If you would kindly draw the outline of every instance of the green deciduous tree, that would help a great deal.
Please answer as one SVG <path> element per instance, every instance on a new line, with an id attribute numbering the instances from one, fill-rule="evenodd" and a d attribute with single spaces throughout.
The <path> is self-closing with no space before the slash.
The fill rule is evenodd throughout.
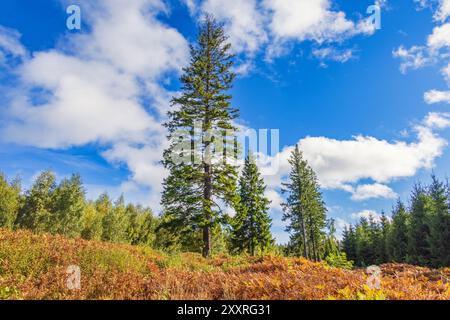
<path id="1" fill-rule="evenodd" d="M 50 171 L 45 171 L 38 176 L 31 188 L 25 195 L 24 205 L 19 212 L 17 223 L 19 227 L 30 229 L 37 232 L 45 232 L 50 230 L 53 223 L 52 218 L 53 200 L 54 200 L 53 196 L 56 186 L 55 175 Z"/>
<path id="2" fill-rule="evenodd" d="M 82 229 L 81 220 L 86 203 L 85 197 L 85 193 L 80 176 L 75 174 L 69 179 L 63 179 L 59 185 L 55 189 L 52 196 L 51 213 L 51 220 L 47 231 L 57 234 L 64 235 L 68 237 L 79 237 Z"/>
<path id="3" fill-rule="evenodd" d="M 0 228 L 7 228 L 12 229 L 17 218 L 19 211 L 21 202 L 21 198 L 20 191 L 21 193 L 20 181 L 16 180 L 11 183 L 8 182 L 6 176 L 0 172 Z"/>

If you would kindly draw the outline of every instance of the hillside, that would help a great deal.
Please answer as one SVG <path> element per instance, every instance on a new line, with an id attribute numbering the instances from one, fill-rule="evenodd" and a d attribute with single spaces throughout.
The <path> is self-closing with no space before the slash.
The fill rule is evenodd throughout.
<path id="1" fill-rule="evenodd" d="M 383 273 L 381 290 L 371 290 L 365 285 L 367 276 L 363 270 L 348 271 L 329 267 L 321 263 L 315 263 L 302 259 L 271 257 L 260 258 L 238 257 L 217 257 L 207 260 L 196 254 L 169 255 L 146 248 L 90 241 L 69 239 L 59 236 L 35 235 L 27 231 L 11 231 L 0 228 L 0 299 L 450 299 L 450 269 L 433 270 L 405 265 L 390 264 L 381 266 Z M 75 264 L 81 268 L 81 290 L 71 290 L 67 288 L 67 267 Z"/>

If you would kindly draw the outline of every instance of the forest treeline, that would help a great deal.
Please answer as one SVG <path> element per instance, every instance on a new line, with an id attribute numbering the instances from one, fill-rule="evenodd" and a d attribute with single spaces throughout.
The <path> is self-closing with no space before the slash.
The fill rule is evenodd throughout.
<path id="1" fill-rule="evenodd" d="M 400 199 L 393 208 L 390 220 L 383 212 L 378 220 L 376 217 L 362 218 L 359 223 L 344 230 L 342 247 L 348 258 L 354 261 L 359 266 L 364 266 L 389 262 L 407 263 L 426 266 L 437 267 L 450 266 L 450 185 L 440 180 L 433 174 L 430 186 L 424 186 L 420 184 L 415 184 L 407 207 Z"/>
<path id="2" fill-rule="evenodd" d="M 86 199 L 81 177 L 76 174 L 57 183 L 53 173 L 46 171 L 39 176 L 29 190 L 22 191 L 19 180 L 9 181 L 4 175 L 0 175 L 0 227 L 29 229 L 34 231 L 115 242 L 152 246 L 158 249 L 201 252 L 205 258 L 216 252 L 253 255 L 274 252 L 287 255 L 302 256 L 312 260 L 325 260 L 331 265 L 347 268 L 352 266 L 346 255 L 360 265 L 390 261 L 406 261 L 437 266 L 449 264 L 449 228 L 448 189 L 435 180 L 430 188 L 416 188 L 412 207 L 409 213 L 399 202 L 390 223 L 386 218 L 380 222 L 363 220 L 355 227 L 346 230 L 342 247 L 336 237 L 333 219 L 327 219 L 327 212 L 316 175 L 296 145 L 288 162 L 291 168 L 287 181 L 279 187 L 285 196 L 283 219 L 290 235 L 289 244 L 277 247 L 270 230 L 272 222 L 269 213 L 270 202 L 266 195 L 266 186 L 252 153 L 257 150 L 249 150 L 241 169 L 237 164 L 236 125 L 238 110 L 231 105 L 232 97 L 229 93 L 234 81 L 233 64 L 234 58 L 223 27 L 208 15 L 200 27 L 197 44 L 191 46 L 191 60 L 180 79 L 182 85 L 180 94 L 174 97 L 165 127 L 168 132 L 168 148 L 164 151 L 162 162 L 169 174 L 163 183 L 161 216 L 154 215 L 151 209 L 131 204 L 126 205 L 123 196 L 113 201 L 106 193 L 93 201 Z"/>

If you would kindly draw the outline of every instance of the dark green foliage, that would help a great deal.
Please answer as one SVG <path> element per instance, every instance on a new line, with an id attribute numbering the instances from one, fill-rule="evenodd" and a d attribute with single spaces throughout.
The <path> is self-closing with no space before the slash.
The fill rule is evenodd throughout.
<path id="1" fill-rule="evenodd" d="M 231 96 L 226 92 L 231 88 L 235 76 L 231 71 L 233 56 L 222 27 L 212 18 L 208 16 L 201 26 L 197 45 L 191 47 L 191 61 L 181 78 L 182 86 L 182 94 L 172 99 L 172 105 L 177 109 L 168 113 L 169 121 L 165 124 L 169 131 L 169 148 L 165 150 L 163 163 L 169 171 L 169 176 L 164 182 L 162 201 L 166 217 L 165 222 L 174 232 L 182 234 L 190 233 L 195 237 L 201 231 L 203 244 L 203 255 L 208 256 L 212 249 L 212 230 L 220 225 L 222 213 L 218 201 L 231 205 L 234 204 L 237 171 L 230 158 L 234 157 L 234 138 L 236 130 L 231 121 L 237 116 L 237 110 L 231 107 Z"/>
<path id="2" fill-rule="evenodd" d="M 289 158 L 289 162 L 291 166 L 291 171 L 289 177 L 289 182 L 283 184 L 283 192 L 288 194 L 286 201 L 283 205 L 284 214 L 282 219 L 289 222 L 287 231 L 291 233 L 289 246 L 291 254 L 300 255 L 310 259 L 319 260 L 321 256 L 321 244 L 325 237 L 324 230 L 326 222 L 326 210 L 319 187 L 316 175 L 303 157 L 297 145 Z"/>
<path id="3" fill-rule="evenodd" d="M 448 188 L 433 175 L 432 178 L 432 183 L 429 189 L 429 194 L 432 200 L 432 206 L 429 221 L 429 235 L 427 239 L 429 244 L 430 259 L 431 265 L 435 267 L 450 266 L 450 218 Z"/>
<path id="4" fill-rule="evenodd" d="M 392 222 L 388 239 L 388 249 L 390 260 L 397 262 L 405 262 L 408 254 L 408 232 L 409 216 L 403 203 L 399 200 L 393 210 L 392 215 Z"/>
<path id="5" fill-rule="evenodd" d="M 243 171 L 239 181 L 239 204 L 237 207 L 237 212 L 232 224 L 232 234 L 231 239 L 233 250 L 240 253 L 247 252 L 251 255 L 255 255 L 255 252 L 265 252 L 274 242 L 270 229 L 271 225 L 271 219 L 268 213 L 270 201 L 265 196 L 265 191 L 266 187 L 264 181 L 259 172 L 253 158 L 249 155 L 245 160 Z"/>
<path id="6" fill-rule="evenodd" d="M 432 175 L 432 184 L 428 188 L 415 184 L 411 197 L 411 203 L 409 212 L 402 202 L 398 201 L 392 212 L 392 221 L 388 220 L 383 213 L 379 222 L 362 220 L 355 228 L 351 227 L 344 231 L 342 244 L 348 258 L 355 261 L 358 266 L 364 266 L 372 264 L 379 264 L 389 262 L 404 262 L 433 267 L 450 267 L 450 215 L 449 211 L 450 201 L 449 187 Z"/>

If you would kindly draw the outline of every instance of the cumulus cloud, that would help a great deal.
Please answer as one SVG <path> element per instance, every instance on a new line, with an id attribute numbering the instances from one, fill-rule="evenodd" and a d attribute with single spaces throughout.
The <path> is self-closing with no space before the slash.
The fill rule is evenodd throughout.
<path id="1" fill-rule="evenodd" d="M 347 18 L 345 12 L 332 9 L 335 4 L 332 0 L 238 0 L 234 1 L 214 0 L 182 0 L 192 15 L 200 17 L 206 13 L 214 14 L 217 19 L 224 23 L 226 30 L 235 51 L 241 53 L 252 56 L 259 51 L 265 50 L 267 61 L 290 52 L 290 43 L 310 40 L 317 43 L 332 42 L 338 42 L 360 34 L 369 35 L 374 33 L 375 27 L 370 18 L 362 18 L 356 21 Z M 386 1 L 377 1 L 377 4 L 383 6 Z"/>
<path id="2" fill-rule="evenodd" d="M 111 162 L 125 164 L 131 172 L 129 187 L 133 184 L 149 187 L 157 198 L 165 172 L 159 162 L 165 141 L 165 132 L 161 122 L 165 115 L 170 94 L 161 83 L 170 76 L 176 75 L 187 62 L 189 54 L 188 43 L 177 30 L 162 23 L 155 16 L 159 14 L 168 14 L 168 9 L 161 0 L 134 0 L 128 1 L 112 0 L 92 1 L 83 2 L 83 14 L 89 26 L 89 32 L 69 35 L 53 50 L 34 53 L 32 57 L 25 59 L 15 70 L 22 82 L 18 88 L 10 88 L 11 98 L 4 114 L 8 121 L 1 131 L 2 140 L 45 148 L 58 149 L 98 142 L 105 151 L 102 155 Z M 0 40 L 3 47 L 13 48 L 17 54 L 24 55 L 17 43 Z M 14 39 L 18 39 L 17 33 L 11 33 Z M 148 103 L 142 103 L 143 96 Z"/>
<path id="3" fill-rule="evenodd" d="M 378 183 L 373 184 L 366 184 L 357 186 L 352 195 L 351 199 L 357 201 L 361 201 L 369 199 L 375 198 L 396 199 L 397 195 L 391 188 L 386 185 Z"/>
<path id="4" fill-rule="evenodd" d="M 366 200 L 372 198 L 386 198 L 391 199 L 396 196 L 395 192 L 386 184 L 400 178 L 413 177 L 420 169 L 429 169 L 433 167 L 435 159 L 442 155 L 444 149 L 447 145 L 447 141 L 435 133 L 432 129 L 441 129 L 447 126 L 447 114 L 430 113 L 421 123 L 414 126 L 413 130 L 416 134 L 416 141 L 411 142 L 382 140 L 374 137 L 360 135 L 348 140 L 341 140 L 324 137 L 306 137 L 298 141 L 298 146 L 311 166 L 317 174 L 320 183 L 323 188 L 343 190 L 352 194 L 352 199 L 356 201 Z M 285 148 L 271 159 L 280 165 L 276 174 L 265 176 L 266 183 L 273 190 L 285 180 L 290 171 L 288 160 L 294 147 L 290 146 Z M 360 185 L 361 180 L 371 179 L 374 183 Z"/>
<path id="5" fill-rule="evenodd" d="M 345 13 L 341 11 L 332 11 L 330 0 L 319 0 L 315 1 L 303 0 L 264 0 L 264 6 L 272 12 L 270 27 L 271 32 L 278 38 L 288 38 L 300 40 L 314 40 L 318 42 L 323 42 L 329 40 L 336 40 L 340 38 L 354 35 L 360 33 L 373 33 L 373 26 L 368 28 L 363 22 L 356 24 L 352 21 L 347 19 Z"/>
<path id="6" fill-rule="evenodd" d="M 434 104 L 443 102 L 444 103 L 450 103 L 450 91 L 430 90 L 431 91 L 427 91 L 424 95 L 424 99 L 427 104 Z"/>
<path id="7" fill-rule="evenodd" d="M 359 212 L 353 213 L 351 215 L 352 218 L 358 220 L 362 218 L 367 219 L 372 219 L 376 222 L 382 221 L 381 220 L 381 215 L 376 212 L 377 211 L 371 210 L 364 210 Z"/>
<path id="8" fill-rule="evenodd" d="M 213 14 L 218 20 L 224 22 L 227 35 L 229 35 L 233 50 L 237 52 L 243 52 L 253 54 L 260 49 L 261 45 L 268 40 L 264 25 L 265 18 L 259 8 L 256 0 L 236 0 L 232 1 L 214 0 L 205 0 L 201 6 L 201 12 Z"/>

